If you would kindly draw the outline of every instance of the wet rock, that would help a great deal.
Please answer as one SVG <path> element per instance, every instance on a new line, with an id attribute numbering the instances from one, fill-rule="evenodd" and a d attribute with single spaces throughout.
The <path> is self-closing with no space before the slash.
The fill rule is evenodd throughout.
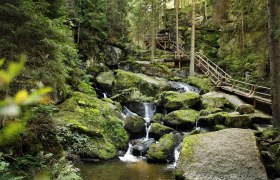
<path id="1" fill-rule="evenodd" d="M 147 158 L 148 162 L 157 163 L 164 163 L 174 161 L 174 150 L 176 146 L 180 143 L 182 138 L 181 135 L 177 134 L 167 134 L 160 138 L 160 139 L 158 143 L 151 145 L 149 149 L 147 154 L 148 154 Z"/>
<path id="2" fill-rule="evenodd" d="M 112 71 L 109 71 L 105 72 L 101 72 L 96 78 L 96 80 L 98 84 L 103 90 L 107 91 L 107 92 L 112 90 L 113 83 L 115 79 L 114 74 L 114 72 Z"/>
<path id="3" fill-rule="evenodd" d="M 201 110 L 200 112 L 200 116 L 206 116 L 212 114 L 219 113 L 217 112 L 222 112 L 222 109 L 218 108 L 207 108 L 209 109 Z"/>
<path id="4" fill-rule="evenodd" d="M 199 102 L 200 101 L 200 97 L 198 93 L 192 92 L 188 92 L 182 93 L 170 91 L 166 91 L 162 93 L 161 93 L 158 100 L 158 104 L 163 106 L 167 109 L 172 110 L 177 110 L 183 108 L 187 108 L 196 106 Z"/>
<path id="5" fill-rule="evenodd" d="M 142 156 L 146 155 L 148 150 L 150 146 L 156 142 L 155 139 L 151 138 L 150 138 L 146 140 L 141 141 L 143 140 L 136 140 L 132 142 L 132 154 L 135 156 Z"/>
<path id="6" fill-rule="evenodd" d="M 193 110 L 189 109 L 187 110 L 180 110 L 174 111 L 170 113 L 163 118 L 164 122 L 165 125 L 178 129 L 191 129 L 194 127 L 195 127 L 196 118 L 199 114 L 198 111 Z"/>
<path id="7" fill-rule="evenodd" d="M 252 130 L 239 129 L 233 128 L 235 129 L 228 129 L 215 132 L 189 136 L 184 139 L 180 156 L 178 162 L 177 161 L 176 174 L 177 178 L 186 179 L 203 179 L 207 180 L 214 179 L 220 179 L 233 180 L 240 179 L 244 180 L 251 179 L 268 180 L 266 171 L 260 159 L 260 154 L 256 145 L 256 141 Z"/>
<path id="8" fill-rule="evenodd" d="M 254 106 L 253 106 L 249 104 L 243 104 L 237 107 L 237 111 L 241 114 L 251 114 L 255 112 L 255 110 Z"/>
<path id="9" fill-rule="evenodd" d="M 151 126 L 151 128 L 149 132 L 149 137 L 156 138 L 154 139 L 158 140 L 164 135 L 169 133 L 173 131 L 173 129 L 171 128 L 158 123 L 152 123 Z"/>
<path id="10" fill-rule="evenodd" d="M 152 103 L 135 102 L 134 102 L 133 102 L 128 105 L 128 108 L 140 116 L 145 117 L 146 113 L 148 114 L 146 115 L 152 115 L 154 111 L 155 113 L 156 106 Z M 146 110 L 145 108 L 146 105 Z"/>
<path id="11" fill-rule="evenodd" d="M 272 128 L 272 125 L 264 124 L 253 124 L 252 127 L 257 130 L 261 132 L 262 132 L 266 129 L 268 128 Z"/>

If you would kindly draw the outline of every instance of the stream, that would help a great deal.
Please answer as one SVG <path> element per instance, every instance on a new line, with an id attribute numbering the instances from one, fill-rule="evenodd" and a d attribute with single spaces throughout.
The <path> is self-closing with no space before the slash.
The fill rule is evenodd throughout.
<path id="1" fill-rule="evenodd" d="M 175 148 L 174 153 L 175 161 L 168 164 L 155 164 L 147 163 L 146 156 L 134 156 L 132 153 L 132 143 L 135 139 L 129 141 L 128 148 L 126 152 L 123 156 L 119 156 L 119 160 L 112 161 L 99 163 L 89 163 L 85 162 L 77 166 L 81 169 L 81 174 L 84 180 L 90 180 L 152 180 L 175 180 L 174 169 L 175 171 L 176 163 L 180 155 L 181 143 Z M 141 112 L 134 112 L 124 105 L 123 110 L 123 116 L 131 116 L 140 115 L 144 118 L 145 122 L 146 130 L 146 134 L 136 140 L 144 143 L 151 140 L 149 137 L 150 121 L 153 116 L 156 112 L 156 107 L 153 103 L 141 102 Z M 199 89 L 195 87 L 189 85 L 185 83 L 170 81 L 169 83 L 174 91 L 177 91 L 182 93 L 188 91 L 194 91 L 199 93 Z M 103 97 L 106 98 L 107 94 L 103 93 Z"/>

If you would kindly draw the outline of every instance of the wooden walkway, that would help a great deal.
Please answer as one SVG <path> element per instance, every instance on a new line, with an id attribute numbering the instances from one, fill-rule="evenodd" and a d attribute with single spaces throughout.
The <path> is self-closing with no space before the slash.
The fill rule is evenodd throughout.
<path id="1" fill-rule="evenodd" d="M 199 68 L 201 72 L 208 76 L 215 85 L 216 87 L 228 92 L 245 97 L 252 100 L 255 107 L 257 101 L 258 102 L 268 104 L 272 104 L 271 97 L 271 88 L 245 82 L 234 79 L 216 64 L 208 58 L 201 53 L 197 52 L 195 54 L 195 66 Z M 163 62 L 173 62 L 181 68 L 181 63 L 191 60 L 188 54 L 183 48 L 179 46 L 179 52 L 176 52 L 176 43 L 171 41 L 169 36 L 165 38 L 161 34 L 155 41 L 159 40 L 158 44 L 164 42 L 165 46 L 164 47 L 165 51 L 167 48 L 167 44 L 169 45 L 168 49 L 171 49 L 173 52 L 166 53 L 166 57 L 164 58 Z"/>

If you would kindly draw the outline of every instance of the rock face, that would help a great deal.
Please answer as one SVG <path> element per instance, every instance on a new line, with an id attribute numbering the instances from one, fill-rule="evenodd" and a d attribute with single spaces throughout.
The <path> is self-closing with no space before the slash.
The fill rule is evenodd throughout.
<path id="1" fill-rule="evenodd" d="M 60 109 L 58 113 L 54 115 L 55 120 L 61 127 L 59 130 L 59 135 L 64 149 L 70 153 L 79 155 L 83 158 L 102 159 L 110 159 L 115 157 L 118 150 L 125 150 L 127 146 L 128 138 L 121 119 L 118 116 L 120 112 L 117 107 L 110 103 L 89 95 L 78 92 L 74 92 L 71 98 L 67 99 L 60 105 Z"/>
<path id="2" fill-rule="evenodd" d="M 181 136 L 178 134 L 166 134 L 160 139 L 158 143 L 151 145 L 148 151 L 148 155 L 147 157 L 148 162 L 160 163 L 164 163 L 169 161 L 174 161 L 174 150 L 177 145 L 181 142 Z"/>
<path id="3" fill-rule="evenodd" d="M 202 94 L 207 93 L 214 90 L 214 87 L 211 81 L 208 77 L 202 76 L 189 76 L 187 80 L 187 82 L 191 85 L 193 85 L 199 88 L 200 89 Z"/>
<path id="4" fill-rule="evenodd" d="M 187 110 L 180 110 L 174 111 L 170 113 L 166 116 L 163 119 L 165 124 L 168 126 L 180 129 L 191 129 L 195 126 L 196 118 L 199 114 L 198 112 L 194 110 L 189 109 Z"/>
<path id="5" fill-rule="evenodd" d="M 166 80 L 157 78 L 150 77 L 146 75 L 142 74 L 133 73 L 120 70 L 117 70 L 117 71 L 114 89 L 117 91 L 130 88 L 137 88 L 143 95 L 150 96 L 154 96 L 158 93 L 162 91 L 168 90 L 170 87 L 169 83 Z"/>
<path id="6" fill-rule="evenodd" d="M 102 89 L 107 91 L 110 90 L 111 90 L 114 80 L 115 80 L 114 73 L 113 71 L 106 71 L 108 72 L 103 72 L 99 74 L 96 78 L 97 83 L 99 84 Z"/>
<path id="7" fill-rule="evenodd" d="M 184 139 L 181 152 L 176 169 L 178 178 L 189 180 L 208 180 L 212 179 L 229 180 L 247 180 L 251 179 L 258 180 L 267 180 L 267 177 L 265 169 L 260 159 L 260 154 L 256 145 L 256 141 L 252 130 L 236 129 L 227 129 L 220 131 L 196 135 L 189 136 Z"/>
<path id="8" fill-rule="evenodd" d="M 164 106 L 166 108 L 172 110 L 177 110 L 181 108 L 186 108 L 195 106 L 200 101 L 200 97 L 198 93 L 192 92 L 188 92 L 182 93 L 170 91 L 168 91 L 161 93 L 161 94 L 158 101 L 159 104 Z"/>
<path id="9" fill-rule="evenodd" d="M 164 135 L 169 133 L 173 131 L 173 129 L 171 128 L 158 123 L 152 123 L 151 126 L 151 128 L 149 132 L 149 137 L 156 138 L 154 139 L 158 140 Z"/>

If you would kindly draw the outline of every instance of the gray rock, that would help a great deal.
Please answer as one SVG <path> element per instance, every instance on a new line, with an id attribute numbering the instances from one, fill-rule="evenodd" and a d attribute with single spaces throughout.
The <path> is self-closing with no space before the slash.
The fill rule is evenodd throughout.
<path id="1" fill-rule="evenodd" d="M 249 104 L 243 104 L 237 107 L 237 111 L 241 114 L 251 114 L 255 112 L 255 110 L 254 106 L 253 106 Z"/>
<path id="2" fill-rule="evenodd" d="M 143 118 L 139 116 L 129 116 L 125 118 L 125 125 L 124 127 L 131 133 L 140 133 L 144 131 L 145 131 L 145 122 Z"/>
<path id="3" fill-rule="evenodd" d="M 113 66 L 119 65 L 118 64 L 121 60 L 123 56 L 123 51 L 121 49 L 114 46 L 110 46 L 110 45 L 105 48 L 105 52 L 106 56 L 105 55 L 106 60 L 106 62 L 105 60 L 106 65 Z"/>
<path id="4" fill-rule="evenodd" d="M 115 79 L 113 71 L 106 71 L 108 72 L 103 72 L 98 75 L 96 79 L 97 83 L 101 86 L 102 89 L 107 90 L 107 91 L 111 89 L 114 81 Z"/>
<path id="5" fill-rule="evenodd" d="M 141 156 L 146 155 L 148 150 L 150 146 L 156 142 L 154 138 L 151 138 L 143 141 L 139 140 L 138 139 L 132 142 L 132 154 L 135 156 Z"/>
<path id="6" fill-rule="evenodd" d="M 238 129 L 227 129 L 221 131 L 189 136 L 184 138 L 181 153 L 176 167 L 177 171 L 176 175 L 182 179 L 193 180 L 208 180 L 212 179 L 223 180 L 268 180 L 266 171 L 260 159 L 260 153 L 256 145 L 256 140 L 252 130 Z"/>

